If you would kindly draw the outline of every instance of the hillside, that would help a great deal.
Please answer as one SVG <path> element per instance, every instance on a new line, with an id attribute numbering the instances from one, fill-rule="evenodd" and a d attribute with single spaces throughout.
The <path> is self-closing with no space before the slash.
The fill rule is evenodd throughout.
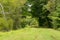
<path id="1" fill-rule="evenodd" d="M 46 29 L 42 28 L 27 28 L 23 29 L 14 31 L 7 32 L 3 33 L 5 32 L 0 32 L 0 40 L 60 40 L 60 32 L 56 30 L 51 29 L 47 29 L 46 27 Z"/>

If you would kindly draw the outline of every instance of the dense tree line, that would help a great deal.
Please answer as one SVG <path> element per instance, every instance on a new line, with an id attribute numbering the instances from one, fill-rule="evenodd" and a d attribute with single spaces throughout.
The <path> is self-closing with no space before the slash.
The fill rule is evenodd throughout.
<path id="1" fill-rule="evenodd" d="M 20 0 L 0 0 L 0 29 L 1 31 L 8 30 L 6 31 L 13 30 L 14 30 L 26 27 L 30 27 L 41 28 L 39 27 L 48 28 L 54 28 L 55 29 L 60 28 L 60 4 L 59 6 L 60 2 L 59 0 L 37 0 L 39 1 L 35 0 L 22 0 L 24 1 Z"/>

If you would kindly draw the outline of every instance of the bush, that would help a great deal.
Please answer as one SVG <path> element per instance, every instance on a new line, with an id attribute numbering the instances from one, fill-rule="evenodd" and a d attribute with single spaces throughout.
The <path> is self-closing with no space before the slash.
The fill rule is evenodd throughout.
<path id="1" fill-rule="evenodd" d="M 5 18 L 1 18 L 0 16 L 0 31 L 7 31 L 12 29 L 13 25 L 13 20 L 12 19 L 6 20 Z"/>
<path id="2" fill-rule="evenodd" d="M 21 26 L 24 27 L 38 27 L 38 22 L 36 18 L 32 18 L 31 16 L 26 16 L 26 18 L 23 18 L 21 21 Z"/>
<path id="3" fill-rule="evenodd" d="M 8 28 L 8 24 L 7 20 L 4 19 L 6 18 L 0 18 L 0 31 L 3 30 L 7 30 Z"/>

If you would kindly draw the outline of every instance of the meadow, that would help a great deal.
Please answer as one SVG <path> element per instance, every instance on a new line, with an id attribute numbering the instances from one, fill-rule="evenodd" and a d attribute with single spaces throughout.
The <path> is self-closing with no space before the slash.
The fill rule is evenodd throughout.
<path id="1" fill-rule="evenodd" d="M 60 31 L 55 30 L 53 29 L 41 28 L 25 28 L 23 29 L 14 31 L 6 32 L 0 32 L 0 40 L 60 40 Z"/>

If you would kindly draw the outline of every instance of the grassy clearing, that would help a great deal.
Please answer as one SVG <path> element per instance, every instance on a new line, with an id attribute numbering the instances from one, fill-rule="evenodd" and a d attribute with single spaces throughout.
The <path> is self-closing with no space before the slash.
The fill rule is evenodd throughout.
<path id="1" fill-rule="evenodd" d="M 58 31 L 51 29 L 39 28 L 26 28 L 24 29 L 18 30 L 9 32 L 5 32 L 4 34 L 4 32 L 0 32 L 0 40 L 60 40 L 60 31 Z"/>

